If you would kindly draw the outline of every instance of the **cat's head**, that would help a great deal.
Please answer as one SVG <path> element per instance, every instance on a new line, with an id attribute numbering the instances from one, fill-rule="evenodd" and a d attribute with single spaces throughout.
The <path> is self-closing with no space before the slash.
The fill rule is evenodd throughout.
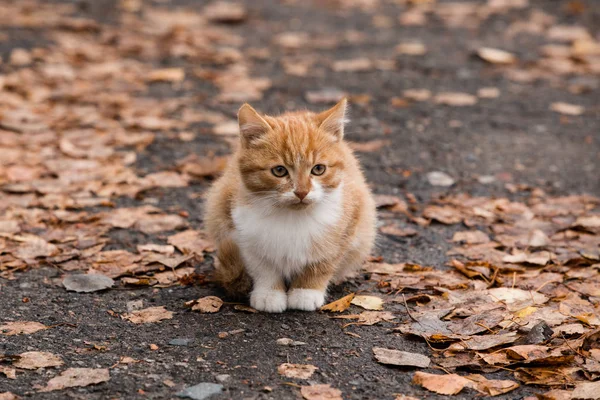
<path id="1" fill-rule="evenodd" d="M 249 104 L 244 104 L 237 113 L 240 127 L 241 145 L 239 156 L 239 167 L 244 185 L 253 196 L 271 206 L 295 209 L 304 209 L 318 203 L 334 199 L 340 192 L 344 174 L 345 148 L 342 141 L 343 137 L 346 109 L 346 100 L 344 99 L 330 109 L 318 114 L 307 112 L 289 113 L 277 117 L 261 116 Z"/>

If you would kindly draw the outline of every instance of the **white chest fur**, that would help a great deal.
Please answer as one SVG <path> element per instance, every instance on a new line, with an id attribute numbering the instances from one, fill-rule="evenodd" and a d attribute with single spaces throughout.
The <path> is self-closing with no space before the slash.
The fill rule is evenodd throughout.
<path id="1" fill-rule="evenodd" d="M 236 230 L 234 237 L 245 259 L 251 258 L 254 262 L 269 264 L 262 267 L 274 268 L 284 276 L 289 277 L 311 262 L 318 261 L 312 249 L 315 242 L 324 240 L 328 230 L 338 222 L 342 213 L 342 188 L 340 187 L 316 204 L 305 210 L 278 209 L 265 202 L 260 201 L 254 202 L 250 205 L 236 206 L 233 210 L 232 215 Z"/>

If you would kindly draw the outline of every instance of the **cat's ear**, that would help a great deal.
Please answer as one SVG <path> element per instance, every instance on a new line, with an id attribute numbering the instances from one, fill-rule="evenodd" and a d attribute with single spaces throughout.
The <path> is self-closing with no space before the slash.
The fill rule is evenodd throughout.
<path id="1" fill-rule="evenodd" d="M 251 143 L 265 134 L 271 129 L 270 125 L 259 115 L 257 111 L 248 104 L 246 103 L 238 110 L 238 119 L 241 139 L 244 146 L 250 145 Z"/>
<path id="2" fill-rule="evenodd" d="M 318 126 L 325 131 L 330 133 L 339 140 L 343 139 L 344 129 L 344 125 L 348 122 L 346 118 L 347 108 L 347 102 L 346 98 L 341 99 L 335 106 L 328 110 L 320 113 L 316 116 Z"/>

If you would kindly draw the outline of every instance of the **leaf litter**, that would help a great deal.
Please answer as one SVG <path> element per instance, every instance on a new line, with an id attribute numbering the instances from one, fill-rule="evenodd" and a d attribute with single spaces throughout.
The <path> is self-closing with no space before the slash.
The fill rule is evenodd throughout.
<path id="1" fill-rule="evenodd" d="M 14 49 L 4 62 L 11 67 L 0 78 L 1 147 L 0 174 L 0 277 L 13 280 L 16 272 L 49 264 L 70 274 L 102 274 L 121 283 L 165 287 L 203 279 L 193 267 L 215 248 L 190 218 L 176 210 L 167 211 L 138 201 L 156 189 L 185 188 L 221 173 L 228 157 L 207 153 L 178 160 L 173 168 L 141 174 L 133 167 L 137 157 L 148 146 L 171 135 L 192 140 L 204 134 L 196 124 L 207 124 L 206 133 L 224 137 L 238 134 L 233 116 L 206 109 L 193 98 L 152 99 L 150 88 L 160 83 L 182 88 L 196 78 L 214 84 L 218 105 L 261 99 L 272 83 L 270 78 L 249 67 L 248 58 L 260 58 L 258 49 L 249 57 L 242 38 L 226 26 L 243 23 L 251 17 L 242 5 L 217 2 L 198 11 L 177 12 L 149 7 L 137 1 L 121 1 L 130 24 L 112 26 L 110 35 L 124 38 L 122 42 L 100 41 L 88 34 L 104 29 L 97 22 L 71 18 L 73 7 L 24 7 L 17 2 L 1 5 L 0 20 L 6 26 L 42 27 L 53 32 L 52 58 L 36 50 Z M 436 348 L 431 362 L 472 360 L 460 370 L 505 367 L 522 383 L 564 387 L 575 398 L 597 394 L 597 350 L 599 266 L 598 199 L 588 196 L 551 197 L 532 187 L 529 198 L 518 200 L 452 194 L 423 204 L 385 195 L 376 196 L 379 211 L 419 226 L 419 232 L 437 223 L 461 228 L 452 239 L 448 259 L 451 269 L 416 265 L 407 260 L 371 262 L 365 268 L 374 286 L 372 294 L 351 295 L 325 306 L 323 310 L 343 313 L 353 305 L 367 305 L 363 313 L 338 315 L 352 324 L 394 326 L 394 334 L 417 336 Z M 575 92 L 589 89 L 566 81 L 599 72 L 598 41 L 585 27 L 557 24 L 554 17 L 533 9 L 527 20 L 516 19 L 506 28 L 506 38 L 524 32 L 549 41 L 526 65 L 513 52 L 482 45 L 475 52 L 493 71 L 521 84 L 544 78 Z M 493 1 L 469 4 L 411 1 L 397 21 L 404 26 L 423 26 L 433 17 L 450 27 L 475 28 L 496 14 L 526 8 L 528 1 Z M 320 63 L 311 59 L 310 50 L 333 45 L 319 42 L 306 32 L 287 32 L 275 34 L 273 44 L 292 54 L 283 67 L 287 75 L 304 76 Z M 482 88 L 472 93 L 451 91 L 435 93 L 419 88 L 405 90 L 397 106 L 431 101 L 435 106 L 469 107 L 499 96 L 498 88 Z M 366 74 L 396 65 L 364 57 L 334 60 L 328 65 L 343 74 Z M 138 231 L 152 238 L 135 250 L 105 250 L 110 233 L 121 229 Z M 462 385 L 491 396 L 512 388 L 512 381 L 487 381 L 475 375 L 466 375 Z M 31 335 L 49 328 L 37 321 L 2 321 L 1 335 Z M 582 105 L 551 99 L 547 107 L 565 120 L 592 112 Z M 123 315 L 136 324 L 172 318 L 172 313 L 160 306 Z M 310 103 L 332 103 L 349 94 L 334 88 L 306 91 Z M 327 385 L 314 385 L 301 387 L 303 398 L 341 398 L 341 392 Z M 200 68 L 156 68 L 155 56 L 192 58 Z M 419 42 L 404 42 L 396 49 L 404 59 L 425 55 L 427 48 Z M 410 226 L 392 224 L 381 228 L 381 232 L 399 240 L 416 235 Z M 389 142 L 384 138 L 354 144 L 355 149 L 366 153 L 381 151 Z M 456 181 L 452 176 L 436 174 L 425 178 L 437 188 L 451 187 Z M 523 343 L 542 320 L 552 332 L 533 343 Z M 377 301 L 361 301 L 360 297 L 376 297 L 407 312 L 382 311 Z M 378 2 L 352 1 L 339 6 L 358 9 Z M 129 43 L 134 43 L 141 57 L 132 63 Z M 360 33 L 344 39 L 348 44 L 360 42 Z M 113 208 L 120 197 L 134 205 Z M 208 36 L 216 40 L 191 40 Z M 77 373 L 65 380 L 77 381 Z"/>

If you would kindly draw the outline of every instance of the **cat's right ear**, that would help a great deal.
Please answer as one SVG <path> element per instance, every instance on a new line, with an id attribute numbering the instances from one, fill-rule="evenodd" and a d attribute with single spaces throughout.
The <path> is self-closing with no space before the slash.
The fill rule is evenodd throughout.
<path id="1" fill-rule="evenodd" d="M 246 103 L 238 110 L 238 119 L 242 144 L 245 148 L 268 132 L 271 128 L 264 118 L 261 117 L 256 110 Z"/>

